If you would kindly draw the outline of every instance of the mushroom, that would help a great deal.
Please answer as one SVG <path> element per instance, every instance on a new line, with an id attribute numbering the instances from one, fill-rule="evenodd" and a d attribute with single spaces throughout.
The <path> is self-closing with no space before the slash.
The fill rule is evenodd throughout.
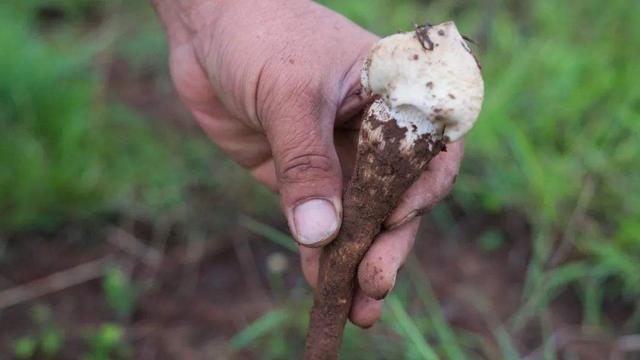
<path id="1" fill-rule="evenodd" d="M 484 89 L 479 64 L 453 22 L 448 22 L 435 26 L 417 26 L 415 31 L 392 35 L 382 39 L 373 46 L 364 64 L 361 77 L 362 87 L 373 100 L 364 113 L 358 142 L 355 169 L 344 193 L 342 226 L 337 238 L 324 248 L 321 256 L 319 276 L 306 341 L 305 360 L 336 359 L 341 342 L 343 329 L 351 306 L 357 267 L 375 237 L 380 231 L 384 221 L 399 201 L 402 195 L 424 170 L 429 161 L 441 151 L 446 151 L 446 143 L 458 140 L 471 129 L 480 112 Z"/>

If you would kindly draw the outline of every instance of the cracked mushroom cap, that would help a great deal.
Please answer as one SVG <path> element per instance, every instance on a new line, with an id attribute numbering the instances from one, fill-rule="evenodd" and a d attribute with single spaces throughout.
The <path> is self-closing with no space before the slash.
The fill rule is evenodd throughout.
<path id="1" fill-rule="evenodd" d="M 484 94 L 484 88 L 479 64 L 453 22 L 446 22 L 435 26 L 420 27 L 415 31 L 396 34 L 382 39 L 374 45 L 364 65 L 361 81 L 363 87 L 369 94 L 380 96 L 400 126 L 409 129 L 411 124 L 417 127 L 413 135 L 408 131 L 408 137 L 429 133 L 435 134 L 444 134 L 444 141 L 456 141 L 472 128 L 479 114 Z"/>

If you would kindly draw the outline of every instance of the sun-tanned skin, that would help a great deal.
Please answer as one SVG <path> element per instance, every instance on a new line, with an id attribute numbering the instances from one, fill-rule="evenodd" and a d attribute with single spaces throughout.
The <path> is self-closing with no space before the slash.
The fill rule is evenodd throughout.
<path id="1" fill-rule="evenodd" d="M 360 113 L 367 101 L 361 94 L 359 79 L 362 62 L 377 37 L 334 12 L 308 0 L 152 0 L 165 27 L 169 41 L 171 74 L 181 99 L 214 142 L 233 159 L 252 173 L 259 181 L 280 194 L 282 208 L 294 237 L 299 242 L 303 272 L 311 286 L 316 285 L 320 247 L 335 238 L 341 222 L 343 184 L 352 164 Z M 419 224 L 419 215 L 432 207 L 448 193 L 457 174 L 463 151 L 462 142 L 447 145 L 447 151 L 437 156 L 418 180 L 403 196 L 399 204 L 385 223 L 387 229 L 377 237 L 361 263 L 358 272 L 358 287 L 350 316 L 351 321 L 362 327 L 372 326 L 380 315 L 383 298 L 394 285 L 396 274 L 412 247 Z"/>

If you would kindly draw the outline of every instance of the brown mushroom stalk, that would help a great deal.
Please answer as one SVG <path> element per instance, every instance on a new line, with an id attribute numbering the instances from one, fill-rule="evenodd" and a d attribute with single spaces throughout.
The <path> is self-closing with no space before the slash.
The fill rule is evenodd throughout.
<path id="1" fill-rule="evenodd" d="M 357 148 L 357 157 L 353 175 L 346 187 L 343 199 L 343 222 L 337 239 L 323 249 L 317 286 L 306 341 L 305 360 L 337 359 L 344 326 L 351 307 L 357 268 L 368 248 L 402 195 L 422 173 L 431 159 L 441 151 L 446 151 L 446 143 L 460 139 L 472 126 L 480 111 L 484 89 L 478 63 L 452 21 L 435 26 L 421 26 L 412 32 L 393 35 L 379 41 L 372 49 L 364 65 L 362 73 L 362 86 L 374 99 L 364 113 Z"/>

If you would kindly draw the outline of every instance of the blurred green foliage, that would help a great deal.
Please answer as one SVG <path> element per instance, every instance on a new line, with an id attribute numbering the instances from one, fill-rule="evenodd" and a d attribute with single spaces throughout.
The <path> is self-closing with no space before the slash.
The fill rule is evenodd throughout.
<path id="1" fill-rule="evenodd" d="M 563 289 L 576 288 L 583 306 L 584 323 L 614 334 L 640 330 L 640 67 L 635 55 L 640 47 L 640 2 L 624 0 L 571 2 L 558 0 L 424 1 L 355 0 L 351 1 L 326 0 L 320 1 L 379 35 L 411 29 L 411 21 L 436 23 L 453 18 L 462 32 L 477 40 L 486 84 L 486 99 L 479 123 L 466 139 L 466 158 L 453 197 L 469 213 L 518 213 L 525 217 L 531 229 L 532 250 L 522 307 L 507 324 L 494 324 L 494 336 L 503 358 L 519 358 L 510 335 L 532 318 L 544 320 L 544 309 Z M 99 60 L 108 53 L 125 58 L 132 67 L 166 72 L 164 40 L 149 8 L 137 2 L 73 0 L 0 2 L 0 97 L 0 232 L 52 229 L 64 222 L 102 219 L 106 213 L 122 215 L 190 214 L 183 204 L 193 204 L 188 188 L 204 184 L 223 193 L 242 187 L 237 201 L 268 209 L 271 203 L 252 202 L 257 190 L 238 181 L 237 168 L 229 164 L 201 137 L 188 138 L 149 123 L 143 116 L 107 96 L 106 77 Z M 449 327 L 423 273 L 410 264 L 408 277 L 398 285 L 383 318 L 385 331 L 368 336 L 348 326 L 343 348 L 344 355 L 359 354 L 358 358 L 457 358 L 471 356 L 471 349 L 482 348 L 477 337 Z M 295 298 L 257 320 L 231 340 L 232 349 L 252 349 L 265 358 L 298 358 L 304 331 L 308 298 Z M 124 316 L 132 310 L 131 284 L 114 270 L 104 284 L 113 307 Z M 101 329 L 92 340 L 96 359 L 122 352 L 122 329 L 115 325 Z M 616 299 L 636 309 L 622 330 L 610 327 L 602 310 L 607 299 Z M 35 9 L 45 4 L 64 9 L 65 24 L 53 31 L 37 21 Z M 506 245 L 499 228 L 478 237 L 478 246 L 489 252 Z M 287 244 L 287 236 L 247 218 L 244 225 L 279 244 Z M 42 345 L 34 338 L 24 338 L 16 344 L 16 352 L 27 358 Z M 450 225 L 453 217 L 445 205 L 434 210 L 435 220 Z M 102 24 L 86 32 L 85 17 L 103 16 Z M 121 36 L 133 23 L 136 30 L 131 36 Z M 409 308 L 406 299 L 418 299 L 419 305 Z M 156 86 L 169 86 L 166 77 Z"/>
<path id="2" fill-rule="evenodd" d="M 121 318 L 131 315 L 135 305 L 137 294 L 136 288 L 133 285 L 129 275 L 119 266 L 115 265 L 111 265 L 105 270 L 105 274 L 102 281 L 102 285 L 106 300 L 109 305 L 115 312 L 118 317 Z"/>
<path id="3" fill-rule="evenodd" d="M 71 43 L 64 35 L 45 39 L 43 34 L 36 34 L 28 15 L 32 12 L 9 11 L 11 7 L 4 4 L 0 10 L 0 47 L 7 50 L 0 59 L 0 179 L 0 229 L 9 231 L 24 228 L 46 228 L 62 221 L 89 219 L 100 211 L 124 206 L 133 193 L 137 192 L 136 200 L 153 207 L 161 207 L 165 201 L 178 197 L 176 183 L 176 171 L 177 164 L 163 141 L 146 127 L 139 116 L 118 104 L 108 104 L 104 97 L 104 83 L 100 72 L 94 65 L 94 59 L 98 51 L 105 48 L 109 40 L 99 34 L 92 38 Z"/>
<path id="4" fill-rule="evenodd" d="M 46 305 L 35 305 L 31 310 L 31 320 L 34 326 L 34 334 L 21 337 L 14 342 L 14 357 L 21 359 L 33 359 L 37 358 L 52 359 L 59 356 L 65 341 L 64 331 L 54 323 L 51 311 Z"/>
<path id="5" fill-rule="evenodd" d="M 478 124 L 467 140 L 467 157 L 455 196 L 467 209 L 475 211 L 517 211 L 525 214 L 532 227 L 534 253 L 528 271 L 527 296 L 544 291 L 559 269 L 555 266 L 568 257 L 567 248 L 576 248 L 584 257 L 585 270 L 574 281 L 585 288 L 615 277 L 625 284 L 612 290 L 629 299 L 640 299 L 640 167 L 640 149 L 638 136 L 640 128 L 640 73 L 633 49 L 640 47 L 640 36 L 634 23 L 640 20 L 640 2 L 612 1 L 605 8 L 593 0 L 576 3 L 544 0 L 527 3 L 518 14 L 505 7 L 496 7 L 489 12 L 491 23 L 480 28 L 470 26 L 487 45 L 481 52 L 487 89 L 483 112 Z M 547 303 L 540 303 L 537 308 L 542 309 Z"/>
<path id="6" fill-rule="evenodd" d="M 185 137 L 169 128 L 151 125 L 147 119 L 110 97 L 106 88 L 108 74 L 100 62 L 102 58 L 118 57 L 127 58 L 131 67 L 164 72 L 163 82 L 154 86 L 170 86 L 165 60 L 164 38 L 149 8 L 108 2 L 66 1 L 30 1 L 0 4 L 0 48 L 6 49 L 0 59 L 0 232 L 10 233 L 21 230 L 48 230 L 65 223 L 98 220 L 106 215 L 157 217 L 161 213 L 178 212 L 189 196 L 189 188 L 196 185 L 222 191 L 240 188 L 247 183 L 236 167 L 223 160 L 217 150 L 201 136 Z M 123 12 L 123 17 L 114 16 L 88 33 L 82 33 L 82 19 L 95 12 L 104 16 Z M 125 29 L 141 18 L 148 18 L 136 36 L 125 36 Z M 251 188 L 245 200 L 263 191 Z M 123 10 L 136 10 L 137 17 Z M 212 163 L 219 172 L 214 173 Z"/>
<path id="7" fill-rule="evenodd" d="M 82 358 L 85 360 L 112 360 L 129 358 L 130 348 L 125 339 L 124 330 L 119 324 L 106 323 L 101 325 L 98 329 L 93 331 L 88 337 L 88 341 L 90 345 L 88 353 Z"/>

